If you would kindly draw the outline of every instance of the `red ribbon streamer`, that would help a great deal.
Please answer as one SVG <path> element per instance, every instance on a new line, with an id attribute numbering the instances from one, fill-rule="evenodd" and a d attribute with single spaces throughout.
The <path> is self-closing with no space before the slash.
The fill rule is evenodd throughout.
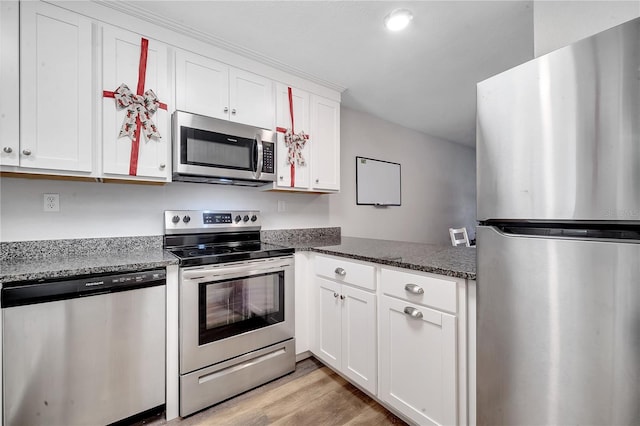
<path id="1" fill-rule="evenodd" d="M 291 87 L 288 87 L 288 96 L 290 113 L 291 125 L 291 134 L 295 133 L 294 128 L 294 119 L 293 102 L 292 91 Z M 295 164 L 292 163 L 290 166 L 290 182 L 291 182 L 290 186 L 293 187 L 295 186 Z M 282 133 L 286 133 L 287 129 L 281 127 L 277 127 L 275 131 Z"/>
<path id="2" fill-rule="evenodd" d="M 146 72 L 148 51 L 148 39 L 142 38 L 141 41 L 141 51 L 139 63 L 138 80 L 136 94 L 139 95 L 143 95 L 146 76 Z M 141 131 L 141 123 L 138 116 L 136 119 L 136 128 L 132 142 L 130 160 L 129 175 L 133 176 L 137 176 L 137 171 L 139 151 L 139 146 Z M 115 93 L 111 91 L 103 91 L 103 97 L 115 98 Z M 160 103 L 159 107 L 162 109 L 167 110 L 167 104 Z"/>

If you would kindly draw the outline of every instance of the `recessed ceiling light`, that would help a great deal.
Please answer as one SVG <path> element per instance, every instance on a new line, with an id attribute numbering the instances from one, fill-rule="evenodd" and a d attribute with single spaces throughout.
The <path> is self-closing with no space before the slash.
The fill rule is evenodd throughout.
<path id="1" fill-rule="evenodd" d="M 392 31 L 399 31 L 407 27 L 410 22 L 413 18 L 411 11 L 404 9 L 395 9 L 385 17 L 384 21 L 386 28 Z"/>

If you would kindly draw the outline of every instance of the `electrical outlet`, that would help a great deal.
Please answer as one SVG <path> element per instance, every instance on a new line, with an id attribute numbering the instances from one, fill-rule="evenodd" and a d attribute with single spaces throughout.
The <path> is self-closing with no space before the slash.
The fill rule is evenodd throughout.
<path id="1" fill-rule="evenodd" d="M 59 194 L 55 193 L 51 193 L 47 194 L 43 194 L 43 212 L 60 212 L 59 198 Z"/>

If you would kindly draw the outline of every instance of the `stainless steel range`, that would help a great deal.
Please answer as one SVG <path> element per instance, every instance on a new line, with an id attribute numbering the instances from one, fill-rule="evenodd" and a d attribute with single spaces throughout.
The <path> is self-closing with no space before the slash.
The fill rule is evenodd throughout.
<path id="1" fill-rule="evenodd" d="M 180 259 L 179 310 L 180 416 L 188 415 L 295 370 L 294 321 L 294 250 L 260 242 L 261 217 L 258 211 L 165 211 L 165 248 Z"/>

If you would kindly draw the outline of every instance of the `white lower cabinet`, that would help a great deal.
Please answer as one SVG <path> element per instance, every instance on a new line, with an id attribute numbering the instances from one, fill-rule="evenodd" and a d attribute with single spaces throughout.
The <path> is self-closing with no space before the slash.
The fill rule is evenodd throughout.
<path id="1" fill-rule="evenodd" d="M 317 357 L 366 391 L 375 394 L 377 386 L 376 325 L 376 296 L 374 292 L 341 282 L 349 273 L 351 262 L 338 261 L 334 269 L 344 271 L 343 276 L 336 272 L 336 279 L 328 279 L 319 275 L 317 262 L 315 281 L 317 289 L 316 342 L 314 353 Z M 371 278 L 374 279 L 374 267 L 363 265 L 371 270 Z M 332 263 L 331 259 L 322 257 L 326 264 Z M 372 282 L 363 285 L 372 286 Z M 364 266 L 352 263 L 358 267 Z"/>
<path id="2" fill-rule="evenodd" d="M 313 264 L 314 304 L 315 332 L 312 336 L 311 351 L 316 357 L 355 384 L 367 391 L 388 408 L 412 424 L 425 425 L 465 425 L 474 423 L 475 397 L 475 363 L 475 282 L 457 278 L 349 260 L 339 257 L 316 255 L 312 260 Z"/>
<path id="3" fill-rule="evenodd" d="M 388 296 L 382 296 L 380 306 L 380 398 L 406 416 L 422 425 L 453 425 L 458 424 L 456 417 L 457 402 L 456 393 L 456 318 L 450 315 Z"/>
<path id="4" fill-rule="evenodd" d="M 467 366 L 467 315 L 466 280 L 425 273 L 414 273 L 399 269 L 381 268 L 380 280 L 379 339 L 379 399 L 415 423 L 422 425 L 455 425 L 468 423 Z"/>

